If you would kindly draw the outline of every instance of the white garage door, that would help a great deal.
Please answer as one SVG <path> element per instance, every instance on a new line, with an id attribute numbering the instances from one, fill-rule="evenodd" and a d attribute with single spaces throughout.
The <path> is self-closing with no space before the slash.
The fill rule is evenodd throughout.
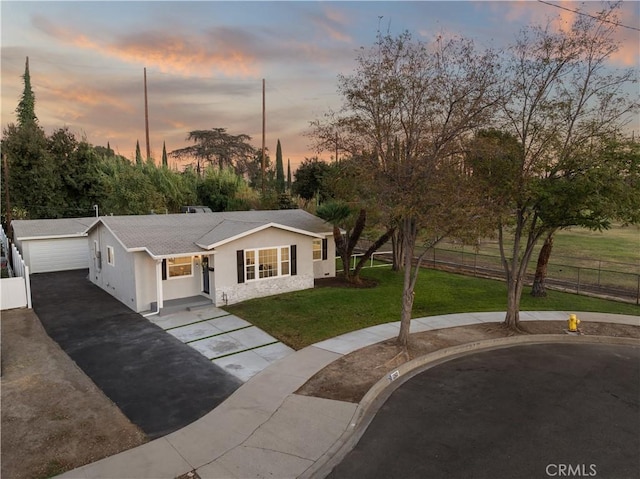
<path id="1" fill-rule="evenodd" d="M 88 260 L 89 256 L 88 247 L 88 241 L 86 237 L 81 238 L 71 238 L 40 240 L 33 240 L 29 241 L 29 264 L 31 273 L 48 272 L 88 268 Z"/>

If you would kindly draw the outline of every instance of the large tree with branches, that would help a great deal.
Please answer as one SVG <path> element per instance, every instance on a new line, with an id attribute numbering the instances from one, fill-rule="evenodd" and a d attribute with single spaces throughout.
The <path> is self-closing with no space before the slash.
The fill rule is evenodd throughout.
<path id="1" fill-rule="evenodd" d="M 245 134 L 234 135 L 228 134 L 225 128 L 213 128 L 209 130 L 195 130 L 188 133 L 186 140 L 195 143 L 190 146 L 172 151 L 169 156 L 181 159 L 192 160 L 196 171 L 199 175 L 204 171 L 204 167 L 208 165 L 216 166 L 221 170 L 227 167 L 233 167 L 238 174 L 245 174 L 244 167 L 256 154 L 255 148 L 249 144 L 251 137 Z"/>
<path id="2" fill-rule="evenodd" d="M 610 219 L 611 208 L 605 206 L 602 200 L 607 185 L 602 182 L 605 166 L 598 152 L 599 145 L 619 136 L 625 123 L 638 108 L 637 95 L 631 96 L 626 89 L 637 77 L 635 70 L 613 70 L 610 60 L 619 47 L 615 39 L 617 4 L 594 16 L 578 15 L 568 28 L 556 29 L 551 22 L 545 26 L 533 26 L 522 31 L 506 58 L 505 92 L 500 119 L 502 129 L 509 133 L 517 145 L 512 163 L 509 167 L 508 189 L 499 184 L 487 189 L 487 194 L 503 208 L 495 210 L 500 252 L 508 286 L 506 326 L 518 330 L 520 298 L 525 284 L 528 264 L 537 242 L 559 228 L 577 226 L 604 228 Z"/>
<path id="3" fill-rule="evenodd" d="M 415 259 L 416 244 L 424 239 L 425 252 L 445 236 L 458 234 L 479 219 L 472 183 L 464 173 L 461 157 L 461 141 L 475 128 L 485 123 L 492 113 L 497 101 L 495 88 L 497 83 L 495 55 L 490 51 L 478 52 L 471 41 L 462 38 L 440 39 L 430 44 L 413 39 L 408 32 L 395 37 L 379 35 L 377 43 L 371 48 L 362 50 L 356 59 L 357 67 L 352 75 L 339 77 L 339 90 L 344 99 L 342 111 L 328 114 L 325 120 L 314 123 L 316 137 L 326 142 L 340 140 L 340 149 L 362 159 L 361 176 L 369 183 L 378 203 L 401 231 L 403 242 L 404 281 L 399 344 L 405 348 L 408 344 L 415 286 L 423 254 Z"/>
<path id="4" fill-rule="evenodd" d="M 553 206 L 560 214 L 555 217 L 545 216 L 550 227 L 538 256 L 531 292 L 533 297 L 543 297 L 547 295 L 545 286 L 548 266 L 553 247 L 554 236 L 557 231 L 572 226 L 580 226 L 595 230 L 608 229 L 614 221 L 624 225 L 640 223 L 640 143 L 632 139 L 608 139 L 604 141 L 594 141 L 580 157 L 580 169 L 569 176 L 565 174 L 564 182 L 558 180 L 556 190 L 561 189 L 564 194 L 554 193 L 555 198 Z M 588 217 L 582 211 L 589 211 Z M 565 201 L 557 201 L 563 197 Z"/>

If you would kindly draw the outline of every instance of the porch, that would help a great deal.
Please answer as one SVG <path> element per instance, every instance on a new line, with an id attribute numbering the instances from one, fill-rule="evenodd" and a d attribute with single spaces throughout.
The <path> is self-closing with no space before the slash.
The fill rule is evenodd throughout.
<path id="1" fill-rule="evenodd" d="M 210 307 L 213 305 L 213 301 L 209 298 L 201 295 L 186 297 L 169 300 L 165 300 L 159 314 L 161 316 L 181 311 L 192 311 L 204 308 Z M 151 311 L 157 311 L 157 302 L 151 302 Z"/>

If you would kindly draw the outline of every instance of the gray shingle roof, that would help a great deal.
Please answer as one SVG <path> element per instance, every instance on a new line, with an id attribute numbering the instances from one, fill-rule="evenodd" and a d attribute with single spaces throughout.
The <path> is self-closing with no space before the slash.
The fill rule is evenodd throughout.
<path id="1" fill-rule="evenodd" d="M 40 238 L 45 239 L 49 237 L 66 236 L 82 236 L 88 227 L 98 219 L 95 217 L 85 217 L 83 218 L 40 219 L 32 220 L 13 220 L 11 223 L 14 233 L 14 239 L 19 240 L 26 238 Z"/>
<path id="2" fill-rule="evenodd" d="M 146 249 L 155 257 L 186 254 L 196 254 L 207 250 L 201 246 L 210 247 L 235 237 L 272 223 L 316 234 L 332 232 L 331 225 L 316 217 L 302 210 L 272 210 L 268 211 L 253 211 L 183 214 L 127 216 L 107 216 L 99 218 L 118 238 L 128 250 Z"/>
<path id="3" fill-rule="evenodd" d="M 224 219 L 196 241 L 197 246 L 208 249 L 220 242 L 236 236 L 241 235 L 257 228 L 264 226 L 265 222 L 249 222 Z"/>

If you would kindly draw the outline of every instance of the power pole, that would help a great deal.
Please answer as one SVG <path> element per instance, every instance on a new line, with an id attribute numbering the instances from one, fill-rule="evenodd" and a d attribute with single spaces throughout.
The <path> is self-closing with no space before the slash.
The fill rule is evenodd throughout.
<path id="1" fill-rule="evenodd" d="M 266 122 L 265 103 L 265 79 L 262 79 L 262 152 L 261 159 L 262 181 L 262 193 L 263 199 L 265 194 L 265 172 L 266 168 L 265 149 L 265 126 Z"/>
<path id="2" fill-rule="evenodd" d="M 147 91 L 147 85 L 146 66 L 144 69 L 144 89 L 145 111 L 145 121 L 146 143 L 146 155 L 147 153 L 146 159 L 148 160 L 150 157 L 150 151 L 149 128 L 148 108 Z"/>

